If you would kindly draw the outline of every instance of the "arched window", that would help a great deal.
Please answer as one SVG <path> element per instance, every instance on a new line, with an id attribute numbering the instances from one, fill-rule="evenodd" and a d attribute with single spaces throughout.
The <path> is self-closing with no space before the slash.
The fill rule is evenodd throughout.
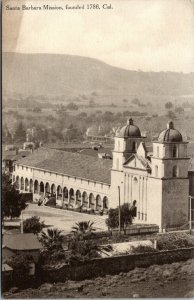
<path id="1" fill-rule="evenodd" d="M 23 190 L 24 190 L 24 179 L 25 178 L 21 177 L 21 185 L 20 189 Z"/>
<path id="2" fill-rule="evenodd" d="M 96 208 L 97 210 L 101 210 L 102 206 L 101 197 L 100 195 L 97 195 L 96 200 Z"/>
<path id="3" fill-rule="evenodd" d="M 19 187 L 19 175 L 18 177 L 17 175 L 16 180 L 15 186 L 18 191 Z"/>
<path id="4" fill-rule="evenodd" d="M 43 195 L 44 193 L 44 183 L 42 182 L 40 182 L 40 195 Z"/>
<path id="5" fill-rule="evenodd" d="M 93 209 L 94 209 L 95 205 L 95 198 L 93 194 L 91 193 L 89 196 L 89 207 Z"/>
<path id="6" fill-rule="evenodd" d="M 30 183 L 29 192 L 31 192 L 32 194 L 33 190 L 33 181 L 34 180 L 30 179 Z"/>
<path id="7" fill-rule="evenodd" d="M 83 192 L 82 197 L 82 202 L 84 207 L 87 207 L 88 205 L 88 197 L 86 192 Z"/>
<path id="8" fill-rule="evenodd" d="M 178 157 L 178 150 L 177 145 L 174 145 L 173 148 L 172 152 L 172 156 L 175 158 L 176 157 Z"/>
<path id="9" fill-rule="evenodd" d="M 68 195 L 68 189 L 65 187 L 64 186 L 63 193 L 63 197 L 65 201 L 68 201 L 68 197 L 69 193 Z"/>
<path id="10" fill-rule="evenodd" d="M 78 189 L 76 192 L 76 204 L 79 206 L 81 206 L 81 193 Z"/>
<path id="11" fill-rule="evenodd" d="M 60 185 L 57 187 L 57 198 L 58 200 L 62 200 L 62 189 Z"/>
<path id="12" fill-rule="evenodd" d="M 69 191 L 70 200 L 74 200 L 74 190 L 71 188 Z"/>
<path id="13" fill-rule="evenodd" d="M 51 187 L 51 193 L 52 197 L 56 197 L 56 189 L 55 184 L 52 184 Z"/>
<path id="14" fill-rule="evenodd" d="M 137 178 L 135 176 L 133 180 L 135 184 L 138 182 Z"/>
<path id="15" fill-rule="evenodd" d="M 156 164 L 155 169 L 155 177 L 158 177 L 158 166 Z"/>
<path id="16" fill-rule="evenodd" d="M 25 180 L 25 191 L 28 191 L 29 186 L 29 182 L 27 177 Z"/>
<path id="17" fill-rule="evenodd" d="M 34 193 L 37 194 L 38 194 L 39 186 L 38 182 L 36 179 L 34 182 Z"/>
<path id="18" fill-rule="evenodd" d="M 45 191 L 47 196 L 50 195 L 50 186 L 48 182 L 47 182 L 45 186 Z"/>
<path id="19" fill-rule="evenodd" d="M 105 196 L 103 199 L 103 209 L 108 209 L 108 198 Z"/>
<path id="20" fill-rule="evenodd" d="M 173 177 L 178 177 L 178 167 L 176 166 L 173 167 L 173 171 L 172 174 L 173 172 Z"/>

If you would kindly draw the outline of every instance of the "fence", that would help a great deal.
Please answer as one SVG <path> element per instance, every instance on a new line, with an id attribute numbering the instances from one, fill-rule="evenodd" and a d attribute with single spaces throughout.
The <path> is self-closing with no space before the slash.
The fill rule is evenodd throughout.
<path id="1" fill-rule="evenodd" d="M 77 262 L 76 265 L 64 265 L 60 267 L 56 268 L 50 267 L 45 267 L 41 272 L 41 278 L 43 282 L 63 282 L 69 279 L 72 280 L 83 280 L 88 278 L 92 278 L 109 274 L 111 275 L 120 273 L 121 272 L 127 272 L 137 267 L 148 267 L 154 264 L 163 264 L 186 260 L 194 257 L 194 247 L 188 248 L 156 252 L 154 253 L 149 253 L 130 255 L 121 256 L 95 259 L 84 262 Z"/>

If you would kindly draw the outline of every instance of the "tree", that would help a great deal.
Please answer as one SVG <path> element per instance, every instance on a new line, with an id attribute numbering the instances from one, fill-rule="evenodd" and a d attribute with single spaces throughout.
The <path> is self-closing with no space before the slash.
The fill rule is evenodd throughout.
<path id="1" fill-rule="evenodd" d="M 124 111 L 123 114 L 124 117 L 129 117 L 131 114 L 131 112 L 129 111 Z"/>
<path id="2" fill-rule="evenodd" d="M 80 222 L 74 224 L 76 225 L 72 227 L 72 234 L 73 232 L 75 236 L 79 236 L 84 237 L 89 236 L 96 230 L 93 227 L 94 222 L 87 221 L 84 221 Z"/>
<path id="3" fill-rule="evenodd" d="M 26 132 L 24 127 L 22 121 L 21 121 L 16 128 L 15 135 L 14 134 L 14 139 L 19 142 L 24 142 L 26 139 Z"/>
<path id="4" fill-rule="evenodd" d="M 18 191 L 11 185 L 7 175 L 3 174 L 2 179 L 2 210 L 3 218 L 6 217 L 11 217 L 11 219 L 15 217 L 19 217 L 21 213 L 21 211 L 25 209 L 27 206 L 26 201 Z"/>
<path id="5" fill-rule="evenodd" d="M 176 118 L 176 114 L 172 111 L 168 111 L 167 116 L 169 119 L 175 119 Z"/>
<path id="6" fill-rule="evenodd" d="M 6 128 L 7 129 L 3 129 L 2 132 L 2 141 L 5 143 L 12 143 L 12 136 L 9 130 Z"/>
<path id="7" fill-rule="evenodd" d="M 89 259 L 98 257 L 99 255 L 98 251 L 100 251 L 100 248 L 95 240 L 90 239 L 86 240 L 80 240 L 75 237 L 75 238 L 70 241 L 69 246 L 69 250 L 71 251 L 69 259 L 70 264 L 71 263 L 79 261 L 89 260 Z"/>
<path id="8" fill-rule="evenodd" d="M 33 217 L 26 219 L 23 223 L 23 227 L 24 233 L 32 233 L 36 234 L 40 233 L 45 226 L 44 222 L 40 222 L 40 218 L 36 216 L 33 216 Z"/>
<path id="9" fill-rule="evenodd" d="M 11 257 L 4 262 L 11 266 L 14 270 L 14 278 L 13 276 L 14 283 L 16 286 L 20 286 L 25 287 L 26 283 L 28 283 L 28 282 L 30 278 L 29 273 L 30 269 L 30 265 L 33 261 L 33 257 L 29 255 L 22 254 Z"/>
<path id="10" fill-rule="evenodd" d="M 131 103 L 136 105 L 139 106 L 140 106 L 141 103 L 139 99 L 138 98 L 134 98 L 131 102 Z"/>
<path id="11" fill-rule="evenodd" d="M 62 231 L 55 228 L 53 229 L 47 229 L 47 232 L 42 232 L 41 234 L 40 241 L 45 249 L 49 251 L 56 250 L 64 249 L 62 247 L 63 239 L 64 241 L 64 236 L 62 235 Z"/>
<path id="12" fill-rule="evenodd" d="M 66 105 L 66 109 L 71 110 L 78 110 L 79 107 L 77 107 L 79 106 L 72 102 Z"/>
<path id="13" fill-rule="evenodd" d="M 132 223 L 132 219 L 133 217 L 130 210 L 129 206 L 126 202 L 125 204 L 121 205 L 120 209 L 121 219 L 121 227 L 124 231 L 126 229 L 127 225 Z M 108 219 L 106 219 L 106 225 L 109 226 L 107 227 L 112 229 L 120 227 L 119 226 L 119 209 L 118 207 L 115 209 L 110 209 L 109 212 Z"/>
<path id="14" fill-rule="evenodd" d="M 33 112 L 40 113 L 42 112 L 42 109 L 39 107 L 35 107 L 33 110 Z"/>
<path id="15" fill-rule="evenodd" d="M 171 109 L 173 106 L 172 102 L 166 102 L 165 105 L 166 110 L 167 109 Z"/>
<path id="16" fill-rule="evenodd" d="M 175 112 L 180 114 L 184 112 L 184 108 L 182 107 L 177 107 L 176 109 L 175 107 Z"/>

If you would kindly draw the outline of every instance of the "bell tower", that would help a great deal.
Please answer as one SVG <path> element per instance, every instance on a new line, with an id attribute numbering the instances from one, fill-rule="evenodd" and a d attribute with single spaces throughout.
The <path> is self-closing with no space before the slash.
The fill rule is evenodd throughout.
<path id="1" fill-rule="evenodd" d="M 123 169 L 123 165 L 129 157 L 133 154 L 137 152 L 137 149 L 140 143 L 144 138 L 141 135 L 140 129 L 135 125 L 134 124 L 132 119 L 130 118 L 127 122 L 127 124 L 123 127 L 121 129 L 117 134 L 114 139 L 115 145 L 114 143 L 113 158 L 113 163 L 111 173 L 111 192 L 112 196 L 111 203 L 113 207 L 117 207 L 118 205 L 118 186 L 120 189 L 120 195 L 121 199 L 124 199 L 124 177 L 125 175 Z"/>
<path id="2" fill-rule="evenodd" d="M 152 169 L 151 178 L 153 190 L 154 190 L 152 204 L 152 210 L 154 206 L 156 210 L 161 208 L 160 222 L 162 228 L 174 226 L 180 226 L 186 224 L 188 220 L 188 207 L 189 185 L 188 173 L 189 159 L 187 156 L 187 146 L 188 142 L 184 141 L 180 132 L 174 128 L 174 123 L 171 121 L 167 123 L 167 128 L 159 134 L 158 141 L 153 143 L 153 155 L 151 159 Z"/>
<path id="3" fill-rule="evenodd" d="M 145 138 L 141 136 L 141 133 L 139 129 L 135 124 L 134 126 L 133 119 L 131 118 L 127 121 L 127 125 L 124 126 L 115 137 L 114 140 L 113 161 L 113 169 L 121 171 L 124 163 L 131 155 L 137 152 L 137 149 L 140 143 L 140 142 Z"/>

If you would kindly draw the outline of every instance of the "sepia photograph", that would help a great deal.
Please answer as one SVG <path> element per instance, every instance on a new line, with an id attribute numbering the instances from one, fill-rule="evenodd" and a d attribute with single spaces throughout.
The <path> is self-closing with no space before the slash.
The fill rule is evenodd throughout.
<path id="1" fill-rule="evenodd" d="M 2 0 L 2 119 L 1 226 L 1 295 L 2 299 L 55 299 L 78 298 L 82 299 L 99 298 L 194 298 L 194 0 Z"/>

